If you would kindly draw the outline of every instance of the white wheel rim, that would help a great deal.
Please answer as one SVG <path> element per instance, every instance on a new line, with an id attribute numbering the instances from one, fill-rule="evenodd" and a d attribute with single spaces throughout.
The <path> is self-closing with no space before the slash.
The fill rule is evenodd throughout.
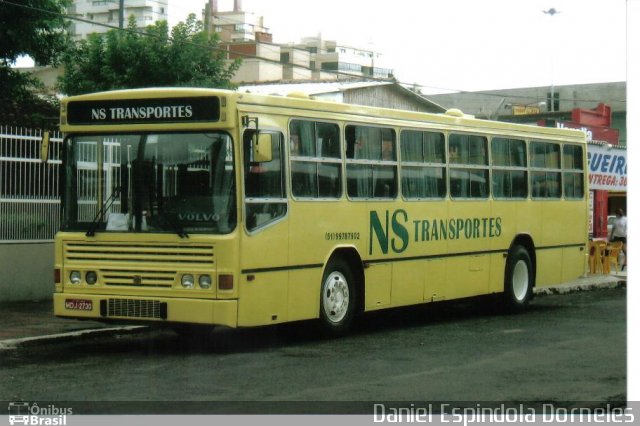
<path id="1" fill-rule="evenodd" d="M 524 301 L 526 297 L 528 289 L 529 283 L 529 277 L 527 263 L 523 260 L 519 260 L 516 264 L 513 270 L 512 279 L 512 285 L 514 297 L 519 301 Z"/>
<path id="2" fill-rule="evenodd" d="M 340 272 L 334 271 L 328 276 L 323 285 L 322 302 L 323 307 L 326 318 L 333 323 L 338 323 L 343 320 L 347 314 L 349 305 L 349 290 L 346 278 Z"/>

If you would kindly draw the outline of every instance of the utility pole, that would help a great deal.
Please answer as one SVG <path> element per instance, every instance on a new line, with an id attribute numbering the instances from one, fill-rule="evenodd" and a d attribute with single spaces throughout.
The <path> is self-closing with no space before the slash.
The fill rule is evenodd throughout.
<path id="1" fill-rule="evenodd" d="M 124 29 L 124 0 L 119 0 L 119 27 L 121 30 Z"/>
<path id="2" fill-rule="evenodd" d="M 550 100 L 550 108 L 551 112 L 555 112 L 555 106 L 554 69 L 554 55 L 553 42 L 550 43 L 551 49 L 551 77 Z M 549 8 L 551 9 L 541 11 L 545 14 L 549 15 L 551 18 L 561 12 L 553 8 Z M 551 22 L 550 27 L 550 34 L 551 38 L 555 37 L 553 25 Z"/>

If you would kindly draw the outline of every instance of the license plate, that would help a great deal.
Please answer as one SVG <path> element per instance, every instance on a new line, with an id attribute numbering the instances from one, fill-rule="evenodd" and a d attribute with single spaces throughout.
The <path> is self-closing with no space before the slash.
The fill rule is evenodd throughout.
<path id="1" fill-rule="evenodd" d="M 89 311 L 93 310 L 93 305 L 91 300 L 79 299 L 65 299 L 65 309 L 70 310 L 74 310 Z"/>

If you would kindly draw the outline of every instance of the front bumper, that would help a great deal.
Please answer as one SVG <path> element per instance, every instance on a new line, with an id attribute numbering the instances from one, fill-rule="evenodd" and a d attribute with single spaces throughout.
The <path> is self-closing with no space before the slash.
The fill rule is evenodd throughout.
<path id="1" fill-rule="evenodd" d="M 174 298 L 151 298 L 126 296 L 77 294 L 65 293 L 54 293 L 54 314 L 59 317 L 109 321 L 165 323 L 169 322 L 218 325 L 237 327 L 237 300 L 205 300 Z"/>

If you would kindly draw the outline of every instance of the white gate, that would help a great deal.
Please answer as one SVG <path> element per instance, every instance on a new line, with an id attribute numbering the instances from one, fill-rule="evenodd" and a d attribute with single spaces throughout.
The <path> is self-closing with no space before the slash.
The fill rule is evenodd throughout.
<path id="1" fill-rule="evenodd" d="M 59 228 L 60 218 L 60 195 L 59 168 L 61 167 L 60 150 L 62 143 L 61 135 L 57 132 L 51 133 L 49 162 L 41 163 L 40 154 L 42 131 L 0 125 L 0 242 L 52 241 Z"/>

